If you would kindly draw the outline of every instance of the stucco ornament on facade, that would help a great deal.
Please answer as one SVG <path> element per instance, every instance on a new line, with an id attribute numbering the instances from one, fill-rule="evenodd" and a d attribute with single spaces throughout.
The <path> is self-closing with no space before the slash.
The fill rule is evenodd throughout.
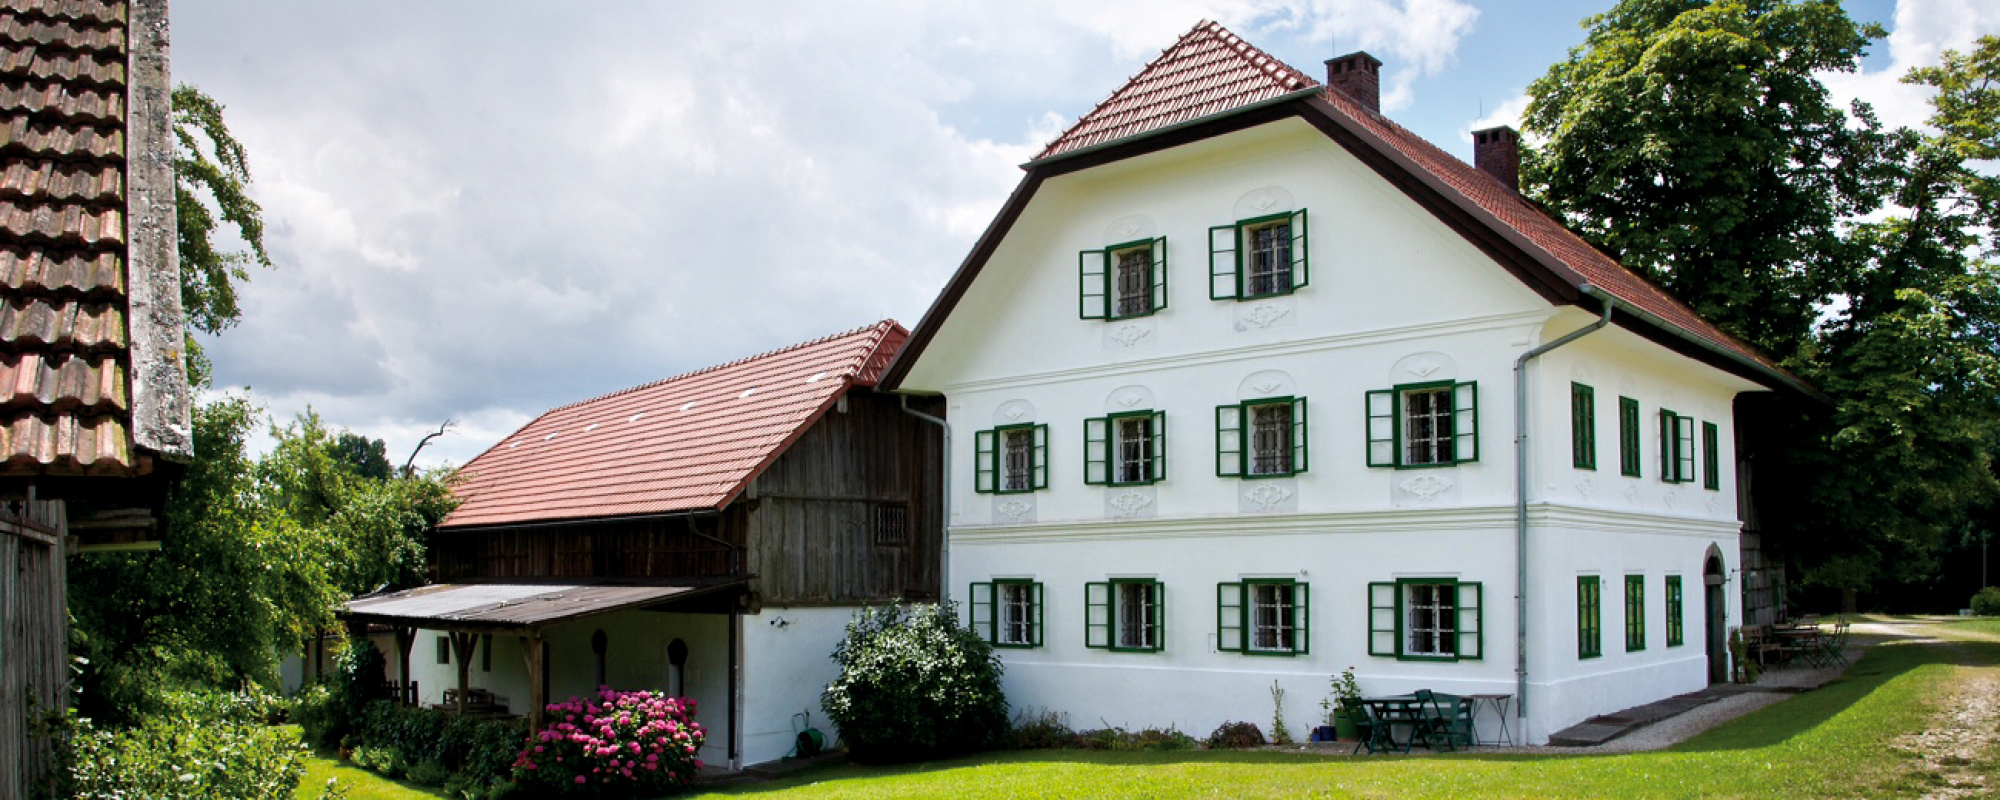
<path id="1" fill-rule="evenodd" d="M 1259 303 L 1248 308 L 1242 316 L 1243 320 L 1261 328 L 1269 327 L 1290 313 L 1290 309 L 1275 303 Z"/>
<path id="2" fill-rule="evenodd" d="M 1637 482 L 1628 482 L 1628 483 L 1622 494 L 1625 500 L 1628 505 L 1637 505 L 1639 497 L 1639 490 Z"/>
<path id="3" fill-rule="evenodd" d="M 1137 491 L 1125 491 L 1111 498 L 1110 504 L 1120 516 L 1130 517 L 1154 503 L 1154 499 L 1150 495 Z"/>
<path id="4" fill-rule="evenodd" d="M 1281 504 L 1293 495 L 1293 491 L 1284 487 L 1268 484 L 1264 484 L 1245 492 L 1243 497 L 1260 510 L 1270 510 Z"/>
<path id="5" fill-rule="evenodd" d="M 1423 502 L 1431 501 L 1440 494 L 1451 488 L 1453 484 L 1450 480 L 1434 474 L 1421 474 L 1404 480 L 1399 484 L 1401 489 Z"/>
<path id="6" fill-rule="evenodd" d="M 1433 361 L 1423 360 L 1412 364 L 1407 368 L 1410 373 L 1420 378 L 1427 377 L 1437 372 L 1443 366 Z"/>
<path id="7" fill-rule="evenodd" d="M 1119 405 L 1126 408 L 1131 408 L 1135 407 L 1145 399 L 1136 392 L 1127 392 L 1119 396 L 1115 402 Z"/>
<path id="8" fill-rule="evenodd" d="M 1592 497 L 1596 488 L 1594 482 L 1588 475 L 1579 479 L 1576 484 L 1576 488 L 1580 497 L 1587 500 Z"/>
<path id="9" fill-rule="evenodd" d="M 1116 327 L 1110 334 L 1110 339 L 1124 346 L 1129 347 L 1134 345 L 1151 335 L 1152 330 L 1148 327 L 1133 323 L 1129 323 Z"/>
<path id="10" fill-rule="evenodd" d="M 1033 509 L 1032 504 L 1019 498 L 1011 498 L 996 503 L 993 508 L 998 514 L 1010 521 L 1018 522 L 1023 520 Z"/>

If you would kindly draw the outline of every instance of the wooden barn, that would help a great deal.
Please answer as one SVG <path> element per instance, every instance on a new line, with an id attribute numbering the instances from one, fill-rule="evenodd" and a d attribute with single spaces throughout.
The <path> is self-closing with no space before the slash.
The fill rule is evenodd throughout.
<path id="1" fill-rule="evenodd" d="M 192 453 L 177 253 L 165 0 L 0 0 L 0 798 L 47 792 L 50 762 L 47 742 L 32 735 L 35 717 L 67 706 L 66 557 L 77 552 L 157 549 L 166 492 Z"/>
<path id="2" fill-rule="evenodd" d="M 417 703 L 450 704 L 464 711 L 538 716 L 544 705 L 606 685 L 622 690 L 654 689 L 694 698 L 709 735 L 702 759 L 734 766 L 776 760 L 792 747 L 802 711 L 817 717 L 819 693 L 835 674 L 829 656 L 859 606 L 939 597 L 941 558 L 941 409 L 907 407 L 902 398 L 874 390 L 881 373 L 909 334 L 892 320 L 886 322 L 551 410 L 467 464 L 457 491 L 463 502 L 431 538 L 434 585 L 351 601 L 347 619 L 394 629 L 390 671 Z"/>

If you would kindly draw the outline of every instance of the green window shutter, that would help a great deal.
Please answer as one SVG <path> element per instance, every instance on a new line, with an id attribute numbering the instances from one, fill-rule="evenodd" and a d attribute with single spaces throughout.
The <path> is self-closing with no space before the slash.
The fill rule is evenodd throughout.
<path id="1" fill-rule="evenodd" d="M 1308 584 L 1302 582 L 1293 584 L 1294 596 L 1294 640 L 1293 653 L 1302 655 L 1310 653 L 1310 613 L 1309 602 L 1310 588 Z"/>
<path id="2" fill-rule="evenodd" d="M 1396 582 L 1370 582 L 1368 586 L 1369 628 L 1368 653 L 1372 656 L 1397 656 L 1400 651 L 1401 634 L 1400 615 L 1398 609 L 1399 588 Z"/>
<path id="3" fill-rule="evenodd" d="M 1572 426 L 1573 466 L 1579 469 L 1592 470 L 1596 468 L 1595 419 L 1594 412 L 1594 390 L 1589 386 L 1578 383 L 1572 383 Z"/>
<path id="4" fill-rule="evenodd" d="M 1291 255 L 1292 287 L 1294 291 L 1309 284 L 1309 271 L 1307 213 L 1306 209 L 1300 209 L 1292 213 L 1289 223 L 1289 229 L 1291 236 Z"/>
<path id="5" fill-rule="evenodd" d="M 1593 658 L 1601 655 L 1601 648 L 1599 618 L 1599 580 L 1597 576 L 1579 576 L 1577 588 L 1578 610 L 1578 658 Z"/>
<path id="6" fill-rule="evenodd" d="M 994 584 L 987 582 L 975 582 L 970 585 L 968 609 L 969 617 L 969 628 L 990 643 L 997 643 L 997 627 L 995 609 L 995 591 Z"/>
<path id="7" fill-rule="evenodd" d="M 1306 473 L 1308 467 L 1308 442 L 1307 403 L 1305 398 L 1299 397 L 1292 400 L 1292 474 Z"/>
<path id="8" fill-rule="evenodd" d="M 1086 462 L 1084 473 L 1084 482 L 1088 485 L 1103 485 L 1109 483 L 1110 476 L 1111 440 L 1111 420 L 1107 417 L 1085 419 L 1085 443 L 1084 450 Z"/>
<path id="9" fill-rule="evenodd" d="M 1166 308 L 1168 303 L 1168 277 L 1167 244 L 1165 236 L 1153 239 L 1151 270 L 1151 309 L 1156 311 Z"/>
<path id="10" fill-rule="evenodd" d="M 1151 432 L 1152 444 L 1152 459 L 1149 465 L 1149 480 L 1155 482 L 1165 480 L 1167 475 L 1166 466 L 1167 453 L 1166 444 L 1166 424 L 1164 411 L 1157 411 L 1153 413 Z"/>
<path id="11" fill-rule="evenodd" d="M 1111 582 L 1087 582 L 1085 595 L 1086 607 L 1086 647 L 1094 649 L 1109 649 L 1112 644 L 1113 595 Z"/>
<path id="12" fill-rule="evenodd" d="M 1693 482 L 1695 478 L 1695 463 L 1696 459 L 1695 444 L 1695 429 L 1694 418 L 1687 416 L 1676 416 L 1674 422 L 1675 478 L 1677 482 Z"/>
<path id="13" fill-rule="evenodd" d="M 998 465 L 997 430 L 979 430 L 975 434 L 975 491 L 979 493 L 994 493 L 997 489 L 997 471 Z"/>
<path id="14" fill-rule="evenodd" d="M 1662 408 L 1658 413 L 1660 453 L 1661 481 L 1671 483 L 1676 481 L 1674 443 L 1674 412 Z"/>
<path id="15" fill-rule="evenodd" d="M 1048 466 L 1047 447 L 1048 441 L 1047 426 L 1039 423 L 1032 428 L 1032 448 L 1030 469 L 1031 475 L 1031 487 L 1038 490 L 1048 488 Z"/>
<path id="16" fill-rule="evenodd" d="M 1625 581 L 1626 627 L 1626 648 L 1627 652 L 1644 651 L 1646 642 L 1645 625 L 1644 575 L 1626 575 Z"/>
<path id="17" fill-rule="evenodd" d="M 1210 268 L 1211 275 L 1210 296 L 1212 300 L 1237 299 L 1240 295 L 1239 266 L 1236 252 L 1238 247 L 1237 225 L 1212 226 L 1209 230 Z"/>
<path id="18" fill-rule="evenodd" d="M 1456 463 L 1475 462 L 1479 459 L 1478 436 L 1477 390 L 1476 382 L 1461 382 L 1453 385 L 1453 408 L 1452 412 L 1454 457 Z"/>
<path id="19" fill-rule="evenodd" d="M 1373 390 L 1365 392 L 1365 405 L 1368 459 L 1367 464 L 1371 467 L 1393 467 L 1397 465 L 1398 443 L 1399 435 L 1396 410 L 1396 393 L 1392 390 Z"/>
<path id="20" fill-rule="evenodd" d="M 1030 634 L 1030 647 L 1041 647 L 1044 643 L 1044 585 L 1040 582 L 1033 582 L 1032 587 L 1032 604 L 1033 618 Z"/>
<path id="21" fill-rule="evenodd" d="M 1710 490 L 1720 490 L 1720 480 L 1719 427 L 1714 423 L 1702 422 L 1703 482 L 1704 488 Z"/>
<path id="22" fill-rule="evenodd" d="M 1226 652 L 1243 652 L 1246 648 L 1246 639 L 1244 631 L 1245 600 L 1244 583 L 1218 583 L 1217 588 L 1217 649 Z"/>
<path id="23" fill-rule="evenodd" d="M 1166 596 L 1163 584 L 1155 580 L 1152 584 L 1154 593 L 1154 601 L 1149 622 L 1152 627 L 1154 645 L 1153 650 L 1162 652 L 1165 648 L 1164 633 L 1164 621 L 1165 617 L 1164 608 Z"/>
<path id="24" fill-rule="evenodd" d="M 1108 250 L 1087 250 L 1079 252 L 1079 314 L 1081 319 L 1108 319 L 1110 312 L 1110 295 L 1109 254 Z"/>
<path id="25" fill-rule="evenodd" d="M 1666 645 L 1672 647 L 1684 645 L 1684 625 L 1682 617 L 1684 610 L 1681 579 L 1680 575 L 1668 575 L 1665 579 Z"/>
<path id="26" fill-rule="evenodd" d="M 1216 407 L 1216 449 L 1215 458 L 1216 474 L 1223 477 L 1240 476 L 1244 473 L 1243 409 L 1242 405 L 1225 405 Z"/>
<path id="27" fill-rule="evenodd" d="M 1620 463 L 1621 475 L 1635 477 L 1640 477 L 1642 460 L 1640 446 L 1640 411 L 1638 401 L 1622 396 L 1619 400 L 1620 439 Z"/>
<path id="28" fill-rule="evenodd" d="M 1478 582 L 1458 582 L 1456 586 L 1456 658 L 1466 660 L 1483 660 L 1483 585 Z"/>

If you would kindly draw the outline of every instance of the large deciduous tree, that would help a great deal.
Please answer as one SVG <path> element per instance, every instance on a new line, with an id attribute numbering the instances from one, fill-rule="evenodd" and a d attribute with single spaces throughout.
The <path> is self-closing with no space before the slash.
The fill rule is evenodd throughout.
<path id="1" fill-rule="evenodd" d="M 2000 302 L 1995 290 L 1993 225 L 2000 220 L 2000 185 L 1975 167 L 2000 155 L 1999 42 L 1988 36 L 1970 55 L 1948 54 L 1939 67 L 1914 71 L 1905 82 L 1935 90 L 1935 113 L 1924 130 L 1883 130 L 1866 104 L 1840 109 L 1816 74 L 1853 69 L 1880 27 L 1856 22 L 1828 0 L 1627 0 L 1587 22 L 1587 41 L 1532 86 L 1525 127 L 1542 141 L 1525 166 L 1528 190 L 1593 243 L 1670 289 L 1729 332 L 1768 350 L 1830 395 L 1829 405 L 1802 401 L 1773 420 L 1777 443 L 1760 456 L 1765 529 L 1790 541 L 1790 556 L 1818 584 L 1850 590 L 1934 582 L 1941 550 L 1978 518 L 1997 492 L 1990 459 L 2000 421 L 2000 365 L 1994 345 Z"/>

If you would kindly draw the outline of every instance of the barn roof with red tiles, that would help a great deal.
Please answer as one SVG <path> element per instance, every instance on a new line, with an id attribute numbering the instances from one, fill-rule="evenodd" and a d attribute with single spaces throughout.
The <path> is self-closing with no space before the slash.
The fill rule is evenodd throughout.
<path id="1" fill-rule="evenodd" d="M 1316 85 L 1312 78 L 1254 47 L 1215 22 L 1202 21 L 1056 139 L 1035 158 L 1039 160 L 1266 101 Z"/>
<path id="2" fill-rule="evenodd" d="M 174 245 L 164 2 L 154 0 L 0 0 L 0 477 L 137 476 L 152 471 L 152 455 L 183 458 L 191 452 Z"/>
<path id="3" fill-rule="evenodd" d="M 465 465 L 456 493 L 463 502 L 440 527 L 459 528 L 718 509 L 726 505 L 851 386 L 873 387 L 909 332 L 891 319 L 869 326 L 550 410 Z"/>
<path id="4" fill-rule="evenodd" d="M 1383 156 L 1376 161 L 1401 170 L 1492 230 L 1571 294 L 1591 289 L 1612 296 L 1637 323 L 1688 341 L 1714 357 L 1756 374 L 1760 382 L 1817 395 L 1817 390 L 1750 345 L 1717 328 L 1671 294 L 1603 254 L 1511 188 L 1333 88 L 1304 92 L 1321 84 L 1212 23 L 1204 21 L 1054 141 L 1029 165 L 1027 178 L 913 332 L 909 345 L 887 372 L 886 385 L 896 388 L 1020 211 L 1033 196 L 1041 180 L 1079 168 L 1085 162 L 1115 160 L 1176 143 L 1144 135 L 1198 120 L 1218 134 L 1229 131 L 1228 120 L 1247 117 L 1252 108 L 1267 106 L 1353 133 L 1353 141 Z"/>

